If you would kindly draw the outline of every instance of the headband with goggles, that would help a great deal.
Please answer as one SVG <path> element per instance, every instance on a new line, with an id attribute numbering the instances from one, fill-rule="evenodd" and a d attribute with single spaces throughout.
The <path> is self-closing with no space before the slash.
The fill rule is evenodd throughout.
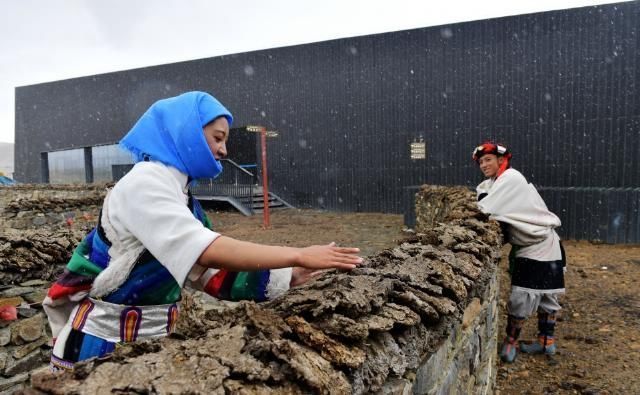
<path id="1" fill-rule="evenodd" d="M 489 142 L 486 142 L 479 146 L 474 149 L 472 157 L 474 161 L 478 161 L 483 155 L 489 154 L 493 154 L 499 156 L 505 156 L 509 158 L 511 157 L 511 155 L 506 147 L 502 145 Z"/>

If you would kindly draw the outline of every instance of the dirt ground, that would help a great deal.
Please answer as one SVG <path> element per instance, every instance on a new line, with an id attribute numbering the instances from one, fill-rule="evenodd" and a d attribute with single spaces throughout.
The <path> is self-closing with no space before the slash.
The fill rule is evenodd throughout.
<path id="1" fill-rule="evenodd" d="M 269 230 L 264 230 L 262 212 L 249 218 L 234 212 L 216 212 L 208 211 L 214 230 L 228 236 L 248 241 L 269 244 L 301 247 L 317 244 L 326 244 L 333 242 L 343 246 L 352 246 L 360 248 L 363 256 L 370 255 L 383 249 L 396 245 L 395 240 L 402 238 L 403 219 L 401 215 L 384 215 L 373 213 L 335 213 L 323 211 L 309 210 L 288 209 L 272 211 L 270 218 L 271 226 Z"/>
<path id="2" fill-rule="evenodd" d="M 520 355 L 512 365 L 498 365 L 497 394 L 640 394 L 640 295 L 637 290 L 637 282 L 640 278 L 640 245 L 608 245 L 585 242 L 568 241 L 564 243 L 568 260 L 568 269 L 566 277 L 567 295 L 560 301 L 564 308 L 558 319 L 557 331 L 559 351 L 555 357 Z M 263 230 L 263 214 L 247 217 L 231 212 L 208 211 L 216 230 L 228 236 L 250 241 L 271 244 L 297 246 L 335 242 L 339 244 L 360 247 L 363 255 L 372 254 L 382 249 L 395 245 L 395 241 L 402 238 L 403 219 L 401 215 L 366 213 L 332 213 L 310 210 L 279 210 L 271 213 L 271 229 Z M 509 279 L 503 260 L 501 274 L 502 292 L 500 334 L 502 338 L 505 316 L 504 309 L 508 295 Z M 533 339 L 536 332 L 536 317 L 527 322 L 522 335 L 522 339 Z"/>
<path id="3" fill-rule="evenodd" d="M 563 307 L 556 328 L 559 350 L 558 354 L 552 358 L 520 354 L 513 364 L 499 365 L 497 387 L 501 394 L 640 394 L 640 296 L 637 283 L 640 278 L 640 246 L 594 244 L 582 241 L 564 241 L 564 246 L 567 254 L 566 293 L 560 302 Z M 505 326 L 506 315 L 504 307 L 508 298 L 509 277 L 506 272 L 507 264 L 503 258 L 501 274 L 501 328 Z M 527 320 L 521 339 L 534 340 L 537 330 L 537 318 Z"/>

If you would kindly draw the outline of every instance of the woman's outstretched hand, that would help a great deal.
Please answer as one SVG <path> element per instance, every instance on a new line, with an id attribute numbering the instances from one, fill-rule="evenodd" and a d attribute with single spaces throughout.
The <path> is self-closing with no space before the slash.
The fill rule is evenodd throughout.
<path id="1" fill-rule="evenodd" d="M 297 259 L 296 266 L 308 269 L 315 270 L 329 269 L 333 268 L 345 270 L 352 270 L 364 260 L 356 254 L 360 252 L 359 248 L 341 247 L 336 246 L 334 242 L 327 245 L 317 245 L 299 249 L 299 255 Z"/>
<path id="2" fill-rule="evenodd" d="M 220 236 L 205 249 L 196 262 L 202 266 L 233 271 L 251 271 L 295 267 L 309 269 L 310 271 L 332 269 L 351 270 L 364 261 L 357 254 L 361 251 L 357 248 L 337 247 L 334 242 L 327 245 L 319 245 L 302 248 L 264 245 L 238 240 L 224 236 Z"/>

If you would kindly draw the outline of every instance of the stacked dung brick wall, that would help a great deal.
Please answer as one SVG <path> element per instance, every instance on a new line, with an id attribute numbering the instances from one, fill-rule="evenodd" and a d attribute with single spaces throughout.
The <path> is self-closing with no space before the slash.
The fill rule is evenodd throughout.
<path id="1" fill-rule="evenodd" d="M 16 229 L 28 229 L 39 228 L 43 226 L 66 226 L 77 221 L 94 221 L 106 194 L 108 184 L 62 184 L 58 185 L 38 184 L 25 184 L 10 186 L 0 187 L 0 211 L 2 215 L 0 221 L 0 226 L 8 227 Z"/>
<path id="2" fill-rule="evenodd" d="M 96 222 L 100 207 L 106 193 L 106 184 L 88 185 L 49 185 L 35 184 L 0 187 L 0 264 L 0 284 L 9 285 L 31 280 L 53 280 L 68 260 L 77 243 Z"/>
<path id="3" fill-rule="evenodd" d="M 106 189 L 106 185 L 17 185 L 0 188 L 0 308 L 16 308 L 17 320 L 8 319 L 7 313 L 0 315 L 0 394 L 11 393 L 24 387 L 33 371 L 46 367 L 50 358 L 51 344 L 49 329 L 41 304 L 51 283 L 62 271 L 78 242 L 95 223 Z"/>
<path id="4" fill-rule="evenodd" d="M 481 294 L 476 294 L 466 307 L 461 321 L 456 323 L 445 342 L 421 364 L 412 387 L 414 393 L 443 394 L 484 394 L 491 393 L 495 382 L 496 362 L 499 284 L 495 265 L 488 277 L 488 281 Z M 487 219 L 477 211 L 475 194 L 466 188 L 456 188 L 433 186 L 422 186 L 416 196 L 416 232 L 432 238 L 437 237 L 443 247 L 456 251 L 474 249 L 470 245 L 448 236 L 448 232 L 460 225 L 475 232 L 474 238 L 481 238 L 490 248 L 487 256 L 496 265 L 499 258 L 499 247 L 502 241 L 497 223 L 487 223 Z M 441 234 L 435 230 L 444 225 L 449 224 L 449 229 Z"/>
<path id="5" fill-rule="evenodd" d="M 32 280 L 23 283 L 17 287 L 1 286 L 0 291 L 0 307 L 9 306 L 16 306 L 18 319 L 13 321 L 4 321 L 0 318 L 0 394 L 12 393 L 16 390 L 23 388 L 28 381 L 32 371 L 47 365 L 50 357 L 50 349 L 51 343 L 45 316 L 41 308 L 41 303 L 46 294 L 46 281 Z"/>
<path id="6" fill-rule="evenodd" d="M 418 205 L 419 218 L 433 218 L 430 223 L 419 220 L 418 231 L 395 247 L 366 258 L 366 265 L 349 272 L 330 271 L 316 280 L 267 303 L 240 302 L 235 308 L 206 310 L 197 299 L 185 293 L 177 334 L 165 339 L 136 343 L 118 348 L 110 358 L 79 363 L 75 371 L 56 376 L 44 373 L 32 377 L 33 390 L 45 393 L 153 392 L 158 393 L 190 392 L 195 393 L 311 393 L 360 394 L 376 392 L 387 393 L 491 393 L 493 388 L 496 329 L 497 262 L 501 241 L 498 225 L 489 222 L 476 210 L 474 194 L 463 188 L 425 187 L 419 192 Z M 429 204 L 423 198 L 447 203 Z M 427 212 L 439 206 L 438 213 Z"/>

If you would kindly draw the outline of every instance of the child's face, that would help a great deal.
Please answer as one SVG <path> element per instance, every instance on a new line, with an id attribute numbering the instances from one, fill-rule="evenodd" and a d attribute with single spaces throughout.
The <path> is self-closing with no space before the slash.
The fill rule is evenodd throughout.
<path id="1" fill-rule="evenodd" d="M 226 144 L 229 136 L 229 127 L 227 119 L 224 117 L 220 117 L 204 126 L 204 132 L 205 138 L 210 149 L 217 161 L 227 156 Z"/>
<path id="2" fill-rule="evenodd" d="M 486 178 L 493 178 L 497 175 L 500 165 L 504 162 L 504 157 L 500 156 L 500 157 L 494 154 L 484 154 L 478 161 L 480 169 Z"/>

